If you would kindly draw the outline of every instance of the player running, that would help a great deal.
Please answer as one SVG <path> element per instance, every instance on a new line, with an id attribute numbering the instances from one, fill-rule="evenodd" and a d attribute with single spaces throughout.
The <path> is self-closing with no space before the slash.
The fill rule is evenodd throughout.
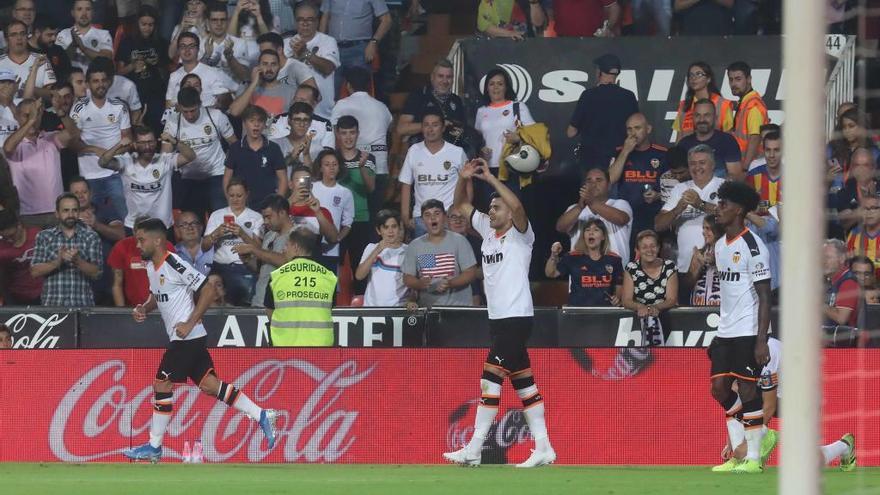
<path id="1" fill-rule="evenodd" d="M 781 388 L 779 380 L 779 372 L 782 354 L 781 343 L 777 338 L 769 337 L 768 342 L 770 361 L 763 369 L 758 382 L 758 388 L 762 391 L 764 420 L 764 436 L 761 446 L 761 465 L 765 465 L 777 443 L 777 431 L 767 428 L 773 417 L 777 417 L 778 403 L 781 398 Z M 839 440 L 820 447 L 825 464 L 830 465 L 835 459 L 839 459 L 839 466 L 842 471 L 848 472 L 853 470 L 856 466 L 855 442 L 854 435 L 847 433 Z M 740 460 L 744 459 L 746 452 L 746 443 L 741 443 L 733 452 L 733 458 Z M 726 460 L 731 457 L 731 447 L 728 443 L 722 453 L 722 457 Z"/>
<path id="2" fill-rule="evenodd" d="M 523 207 L 516 195 L 491 173 L 485 159 L 476 159 L 465 164 L 460 171 L 455 193 L 455 207 L 471 218 L 472 227 L 482 236 L 482 266 L 488 310 L 491 345 L 483 370 L 481 382 L 482 395 L 476 414 L 474 433 L 468 445 L 459 450 L 442 454 L 446 460 L 463 465 L 476 466 L 480 464 L 482 447 L 498 409 L 503 380 L 509 378 L 523 404 L 524 412 L 530 431 L 535 440 L 535 448 L 527 460 L 515 467 L 527 468 L 551 464 L 556 460 L 556 454 L 550 444 L 546 428 L 543 399 L 535 383 L 526 344 L 531 334 L 534 312 L 528 277 L 534 234 Z M 488 215 L 476 210 L 467 198 L 466 187 L 473 177 L 486 182 L 496 190 L 492 195 Z"/>
<path id="3" fill-rule="evenodd" d="M 174 383 L 185 383 L 188 376 L 205 393 L 231 406 L 258 422 L 267 439 L 269 449 L 273 448 L 276 441 L 275 421 L 278 413 L 271 409 L 261 409 L 235 387 L 217 379 L 212 359 L 206 348 L 206 331 L 200 320 L 215 298 L 215 290 L 212 284 L 205 283 L 207 278 L 177 255 L 166 251 L 166 228 L 160 219 L 149 219 L 138 224 L 135 234 L 138 246 L 146 262 L 151 294 L 147 300 L 133 309 L 132 316 L 137 323 L 143 322 L 149 312 L 158 307 L 170 340 L 159 367 L 153 386 L 155 392 L 152 419 L 148 443 L 122 452 L 129 459 L 157 462 L 162 455 L 162 439 L 171 418 Z M 193 295 L 199 291 L 197 304 L 193 305 Z"/>
<path id="4" fill-rule="evenodd" d="M 726 182 L 718 189 L 717 221 L 725 230 L 725 235 L 715 244 L 715 256 L 721 287 L 720 321 L 717 334 L 708 350 L 711 363 L 711 393 L 726 413 L 728 430 L 731 445 L 740 445 L 744 438 L 747 446 L 744 461 L 732 459 L 711 469 L 716 472 L 761 473 L 760 451 L 763 424 L 762 397 L 756 385 L 760 370 L 769 360 L 768 338 L 771 298 L 769 255 L 764 243 L 744 226 L 745 215 L 756 209 L 760 199 L 755 190 L 742 182 Z M 737 382 L 737 393 L 732 390 L 733 381 Z"/>

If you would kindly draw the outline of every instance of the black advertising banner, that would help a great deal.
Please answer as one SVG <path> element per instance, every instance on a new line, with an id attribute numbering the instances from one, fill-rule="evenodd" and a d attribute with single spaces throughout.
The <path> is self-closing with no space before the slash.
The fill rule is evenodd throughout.
<path id="1" fill-rule="evenodd" d="M 345 347 L 425 347 L 426 311 L 410 312 L 395 308 L 367 309 L 334 309 L 333 314 L 336 346 Z M 151 314 L 145 323 L 137 324 L 131 318 L 130 311 L 98 308 L 84 311 L 80 326 L 81 348 L 148 347 L 165 347 L 168 341 L 166 331 L 158 314 Z M 268 318 L 263 310 L 252 309 L 237 309 L 233 312 L 224 310 L 210 310 L 202 320 L 208 333 L 208 346 L 213 347 L 268 347 Z"/>
<path id="2" fill-rule="evenodd" d="M 77 347 L 77 327 L 78 313 L 65 308 L 53 308 L 33 306 L 27 307 L 0 307 L 0 323 L 4 323 L 11 330 L 14 349 L 71 349 Z"/>
<path id="3" fill-rule="evenodd" d="M 653 127 L 653 138 L 656 143 L 667 144 L 675 141 L 671 127 L 678 105 L 684 94 L 688 64 L 702 60 L 712 67 L 722 94 L 726 99 L 734 100 L 726 78 L 725 69 L 732 62 L 742 60 L 752 66 L 752 86 L 763 96 L 772 122 L 781 124 L 784 116 L 781 110 L 783 98 L 781 52 L 781 38 L 772 36 L 705 38 L 683 37 L 667 39 L 651 37 L 529 39 L 521 42 L 505 39 L 467 39 L 460 42 L 464 57 L 464 84 L 461 95 L 475 112 L 480 105 L 483 78 L 489 69 L 499 66 L 509 74 L 518 100 L 525 103 L 536 121 L 546 123 L 551 129 L 554 162 L 569 159 L 573 141 L 564 135 L 581 92 L 595 85 L 596 70 L 592 60 L 605 53 L 613 53 L 620 58 L 622 66 L 618 84 L 635 93 L 641 110 Z"/>
<path id="4" fill-rule="evenodd" d="M 488 347 L 490 341 L 489 336 L 489 322 L 486 308 L 469 308 L 445 307 L 431 309 L 438 314 L 436 322 L 432 320 L 428 330 L 427 341 L 428 347 Z M 554 308 L 535 308 L 534 321 L 529 346 L 534 347 L 558 347 L 557 317 L 558 310 Z"/>

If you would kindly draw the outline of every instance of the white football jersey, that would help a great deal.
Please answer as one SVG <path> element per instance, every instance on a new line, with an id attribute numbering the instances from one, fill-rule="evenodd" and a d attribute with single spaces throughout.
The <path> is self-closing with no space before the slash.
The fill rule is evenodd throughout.
<path id="1" fill-rule="evenodd" d="M 110 99 L 113 98 L 124 101 L 129 108 L 129 111 L 138 111 L 142 109 L 142 104 L 139 97 L 136 86 L 131 80 L 126 77 L 115 75 L 111 86 L 108 90 L 106 98 Z M 91 96 L 90 90 L 87 90 L 87 96 Z"/>
<path id="2" fill-rule="evenodd" d="M 495 229 L 490 226 L 489 216 L 474 209 L 471 218 L 472 227 L 484 238 L 481 247 L 484 283 L 489 319 L 494 320 L 515 317 L 528 317 L 534 315 L 533 303 L 528 276 L 535 235 L 529 222 L 525 232 L 521 232 L 514 226 L 498 238 Z"/>
<path id="3" fill-rule="evenodd" d="M 721 303 L 720 308 L 720 322 L 718 328 L 717 337 L 727 338 L 758 335 L 758 297 L 754 283 L 771 279 L 769 253 L 762 240 L 746 228 L 744 231 L 733 240 L 728 240 L 725 235 L 715 243 L 715 258 L 720 284 Z"/>
<path id="4" fill-rule="evenodd" d="M 71 111 L 70 115 L 81 132 L 81 141 L 86 145 L 90 145 L 109 150 L 121 140 L 123 130 L 131 128 L 129 110 L 124 101 L 115 98 L 111 99 L 106 99 L 102 107 L 98 107 L 90 97 L 83 97 L 76 102 Z M 80 175 L 87 179 L 94 179 L 106 177 L 114 174 L 112 170 L 102 168 L 98 164 L 98 156 L 94 154 L 83 154 L 78 157 Z"/>
<path id="5" fill-rule="evenodd" d="M 234 93 L 238 88 L 240 84 L 233 80 L 225 73 L 218 69 L 199 62 L 192 70 L 188 73 L 182 65 L 176 70 L 170 74 L 166 94 L 166 99 L 176 105 L 177 95 L 180 89 L 182 79 L 189 73 L 194 73 L 200 77 L 202 89 L 201 96 L 202 105 L 206 107 L 214 106 L 216 101 L 216 96 L 231 92 Z"/>
<path id="6" fill-rule="evenodd" d="M 398 180 L 402 183 L 411 185 L 414 199 L 412 217 L 417 219 L 421 214 L 421 204 L 430 199 L 436 199 L 441 201 L 447 210 L 453 205 L 454 194 L 460 168 L 468 160 L 462 148 L 444 141 L 443 147 L 435 154 L 431 153 L 423 142 L 412 145 L 407 152 Z"/>
<path id="7" fill-rule="evenodd" d="M 355 207 L 352 192 L 347 188 L 337 183 L 334 187 L 325 186 L 322 182 L 319 181 L 312 184 L 312 193 L 319 201 L 322 207 L 327 209 L 331 214 L 335 227 L 339 230 L 343 227 L 349 227 L 352 225 L 355 212 Z M 325 256 L 340 256 L 339 242 L 331 246 L 322 239 L 322 251 Z"/>
<path id="8" fill-rule="evenodd" d="M 192 123 L 188 122 L 181 114 L 174 112 L 166 121 L 164 131 L 192 148 L 196 154 L 196 159 L 181 170 L 182 177 L 188 179 L 201 179 L 224 174 L 226 157 L 220 139 L 226 139 L 234 136 L 234 131 L 228 118 L 222 111 L 202 107 L 196 121 Z"/>
<path id="9" fill-rule="evenodd" d="M 316 158 L 318 153 L 325 148 L 335 149 L 336 145 L 333 127 L 328 120 L 314 114 L 308 132 L 313 135 L 310 147 L 310 155 L 312 159 Z M 292 147 L 287 139 L 290 133 L 288 113 L 284 113 L 272 119 L 268 126 L 267 133 L 268 137 L 280 146 L 285 157 L 291 152 Z M 287 141 L 286 145 L 283 143 Z"/>
<path id="10" fill-rule="evenodd" d="M 80 38 L 84 45 L 89 48 L 96 51 L 105 50 L 113 50 L 113 41 L 109 31 L 92 27 Z M 72 65 L 81 68 L 85 73 L 91 60 L 78 47 L 70 61 Z M 67 28 L 58 32 L 55 43 L 63 48 L 67 49 L 73 41 L 71 33 L 71 28 Z"/>
<path id="11" fill-rule="evenodd" d="M 127 153 L 115 158 L 116 169 L 120 172 L 123 185 L 123 190 L 128 213 L 124 221 L 125 226 L 133 229 L 136 218 L 145 215 L 162 220 L 165 225 L 170 228 L 173 224 L 171 183 L 172 173 L 176 167 L 178 153 L 156 153 L 153 159 L 147 166 L 143 166 L 138 163 L 135 155 Z"/>
<path id="12" fill-rule="evenodd" d="M 17 105 L 23 98 L 24 87 L 32 67 L 36 62 L 38 57 L 35 53 L 30 53 L 27 59 L 21 65 L 15 62 L 7 55 L 0 56 L 0 70 L 7 70 L 16 74 L 18 89 L 12 102 Z M 42 66 L 38 69 L 35 84 L 38 89 L 56 83 L 56 77 L 51 65 L 47 63 Z"/>
<path id="13" fill-rule="evenodd" d="M 341 64 L 337 41 L 333 37 L 321 32 L 316 32 L 314 37 L 310 41 L 306 43 L 306 49 L 320 57 L 332 62 L 338 71 Z M 334 71 L 325 76 L 314 70 L 314 76 L 320 92 L 322 99 L 317 105 L 316 112 L 323 115 L 328 115 L 331 113 L 335 103 L 335 90 Z M 291 45 L 291 41 L 295 40 L 299 36 L 295 35 L 284 39 L 284 50 L 285 54 L 288 58 L 292 58 L 294 54 Z"/>
<path id="14" fill-rule="evenodd" d="M 676 220 L 673 225 L 673 231 L 677 231 L 678 255 L 676 262 L 680 273 L 687 272 L 690 263 L 694 248 L 702 248 L 705 243 L 702 233 L 703 218 L 707 215 L 701 210 L 697 209 L 692 206 L 688 206 Z M 696 191 L 702 200 L 713 204 L 717 204 L 717 191 L 724 182 L 723 178 L 713 177 L 701 190 L 693 180 L 680 183 L 671 190 L 668 198 L 660 211 L 671 211 L 675 208 L 685 192 L 690 189 Z"/>
<path id="15" fill-rule="evenodd" d="M 178 337 L 174 328 L 177 323 L 184 322 L 189 319 L 195 309 L 194 294 L 207 282 L 207 277 L 174 253 L 168 252 L 165 259 L 156 267 L 152 260 L 146 262 L 146 267 L 151 293 L 156 300 L 170 341 L 191 340 L 206 336 L 206 330 L 201 322 L 197 323 L 184 340 Z"/>
<path id="16" fill-rule="evenodd" d="M 225 44 L 228 40 L 232 42 L 233 57 L 240 63 L 246 67 L 250 67 L 256 64 L 259 53 L 259 46 L 253 41 L 247 40 L 227 34 L 222 41 L 212 43 L 212 53 L 206 55 L 206 50 L 208 42 L 211 38 L 210 34 L 204 38 L 200 38 L 199 52 L 198 56 L 200 60 L 211 66 L 218 68 L 231 78 L 234 78 L 225 54 Z"/>
<path id="17" fill-rule="evenodd" d="M 501 155 L 505 144 L 504 131 L 516 131 L 516 113 L 514 109 L 514 102 L 507 102 L 480 107 L 477 111 L 475 122 L 475 129 L 480 132 L 484 139 L 486 147 L 492 150 L 491 156 L 488 162 L 491 168 L 499 168 L 501 161 Z M 522 125 L 528 125 L 536 123 L 525 103 L 519 103 L 519 115 Z"/>
<path id="18" fill-rule="evenodd" d="M 782 347 L 782 342 L 773 337 L 769 337 L 768 342 L 770 361 L 763 368 L 758 381 L 758 387 L 763 391 L 770 391 L 775 389 L 778 397 L 782 398 L 781 389 L 781 385 L 779 379 L 781 365 Z"/>

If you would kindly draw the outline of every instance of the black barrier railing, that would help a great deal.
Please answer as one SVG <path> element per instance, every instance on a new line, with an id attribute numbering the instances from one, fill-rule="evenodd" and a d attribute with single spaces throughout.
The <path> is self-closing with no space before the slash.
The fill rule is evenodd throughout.
<path id="1" fill-rule="evenodd" d="M 333 310 L 335 345 L 339 347 L 477 348 L 486 347 L 489 340 L 488 320 L 485 308 L 434 307 L 410 312 L 400 308 L 338 308 Z M 152 313 L 144 323 L 138 324 L 131 319 L 130 309 L 114 308 L 70 309 L 69 308 L 33 307 L 0 307 L 0 322 L 6 323 L 13 332 L 14 347 L 23 349 L 50 348 L 72 349 L 127 348 L 153 348 L 166 346 L 167 338 L 159 313 Z M 565 308 L 536 308 L 530 346 L 542 348 L 639 347 L 643 345 L 641 321 L 632 312 L 616 308 L 563 307 Z M 268 319 L 263 310 L 236 308 L 209 310 L 203 320 L 208 333 L 208 344 L 212 347 L 268 347 Z M 667 312 L 661 317 L 665 347 L 706 347 L 714 337 L 720 318 L 717 308 L 677 308 Z M 859 344 L 861 330 L 845 326 L 827 326 L 822 329 L 827 346 L 850 347 Z M 880 320 L 880 305 L 868 305 L 868 322 Z M 775 308 L 772 317 L 774 333 L 779 335 Z"/>
<path id="2" fill-rule="evenodd" d="M 412 347 L 461 348 L 486 347 L 489 342 L 486 308 L 434 307 L 410 312 L 400 308 L 338 308 L 333 310 L 335 345 L 341 347 Z M 0 322 L 5 322 L 12 329 L 15 348 L 153 348 L 166 346 L 168 338 L 158 313 L 151 314 L 143 324 L 132 321 L 130 308 L 95 308 L 79 309 L 31 307 L 0 307 Z M 547 348 L 616 347 L 642 347 L 641 321 L 631 311 L 615 308 L 565 308 L 536 308 L 530 346 Z M 208 344 L 212 347 L 268 347 L 268 319 L 264 311 L 255 308 L 209 309 L 203 320 L 208 333 Z M 668 311 L 662 318 L 666 347 L 703 347 L 708 345 L 715 334 L 719 319 L 718 308 L 681 308 Z M 880 311 L 880 306 L 872 306 L 869 312 Z M 837 331 L 837 342 L 842 342 Z"/>

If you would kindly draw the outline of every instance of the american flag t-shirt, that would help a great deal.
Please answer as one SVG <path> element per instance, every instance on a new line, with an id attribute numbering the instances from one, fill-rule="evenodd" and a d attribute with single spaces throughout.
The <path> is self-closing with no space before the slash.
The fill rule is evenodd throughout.
<path id="1" fill-rule="evenodd" d="M 456 273 L 456 259 L 454 254 L 448 253 L 440 253 L 438 254 L 423 254 L 417 256 L 417 263 L 418 271 L 420 276 L 428 276 L 433 278 L 454 277 Z"/>

